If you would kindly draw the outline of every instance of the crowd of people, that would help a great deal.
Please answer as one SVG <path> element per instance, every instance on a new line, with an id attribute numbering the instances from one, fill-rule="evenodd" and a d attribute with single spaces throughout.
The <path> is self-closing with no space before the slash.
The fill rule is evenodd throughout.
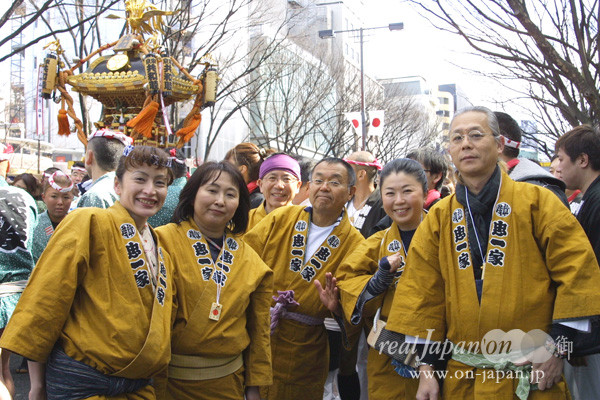
<path id="1" fill-rule="evenodd" d="M 40 184 L 32 174 L 17 175 L 10 184 L 0 175 L 0 349 L 0 399 L 11 399 L 15 390 L 8 365 L 11 353 L 28 359 L 31 399 L 317 399 L 593 399 L 600 396 L 600 212 L 600 129 L 582 125 L 560 136 L 550 171 L 518 155 L 523 133 L 509 114 L 473 107 L 457 112 L 450 125 L 446 152 L 424 147 L 383 165 L 367 150 L 317 161 L 241 142 L 220 162 L 204 162 L 189 176 L 182 152 L 133 145 L 129 136 L 104 128 L 90 136 L 84 162 L 74 164 L 69 175 L 58 169 L 45 170 Z M 490 338 L 517 345 L 489 352 Z"/>

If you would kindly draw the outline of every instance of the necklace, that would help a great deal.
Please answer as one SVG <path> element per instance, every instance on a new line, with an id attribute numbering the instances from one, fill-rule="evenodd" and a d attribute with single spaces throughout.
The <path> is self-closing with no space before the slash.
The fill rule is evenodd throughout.
<path id="1" fill-rule="evenodd" d="M 221 285 L 219 282 L 216 282 L 217 286 L 217 291 L 216 298 L 215 302 L 212 303 L 211 308 L 209 314 L 209 319 L 216 321 L 219 321 L 221 315 L 222 309 L 222 304 L 220 303 Z M 222 245 L 219 245 L 213 240 L 207 236 L 204 236 L 206 240 L 219 251 L 219 255 L 218 260 L 222 262 L 223 257 L 222 250 Z M 214 262 L 215 272 L 218 271 L 219 262 Z M 223 244 L 225 241 L 225 235 L 223 238 Z M 210 249 L 209 254 L 210 256 Z"/>
<path id="2" fill-rule="evenodd" d="M 481 245 L 476 226 L 474 222 L 474 221 L 470 207 L 467 187 L 465 185 L 465 193 L 468 211 L 476 238 L 476 239 L 478 246 L 479 251 L 484 265 L 485 263 L 485 258 L 482 250 Z"/>

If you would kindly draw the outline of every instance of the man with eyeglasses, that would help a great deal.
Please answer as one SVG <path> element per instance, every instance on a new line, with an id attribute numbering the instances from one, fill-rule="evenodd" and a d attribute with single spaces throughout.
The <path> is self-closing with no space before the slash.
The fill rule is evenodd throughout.
<path id="1" fill-rule="evenodd" d="M 497 165 L 503 146 L 496 116 L 488 108 L 474 107 L 456 113 L 450 127 L 448 150 L 457 169 L 459 182 L 455 194 L 445 198 L 432 208 L 415 233 L 403 275 L 400 279 L 386 329 L 405 334 L 408 342 L 427 344 L 424 338 L 439 342 L 450 341 L 454 346 L 447 366 L 448 378 L 444 382 L 442 397 L 448 399 L 518 398 L 522 399 L 567 399 L 568 393 L 562 376 L 563 360 L 569 353 L 568 344 L 576 330 L 587 331 L 591 317 L 600 314 L 600 271 L 591 247 L 575 218 L 553 193 L 538 186 L 514 181 Z M 491 356 L 482 353 L 490 348 L 484 339 L 511 340 L 501 334 L 510 331 L 537 344 L 536 351 L 532 354 L 519 351 L 521 342 L 517 341 L 512 348 L 498 346 Z M 434 376 L 421 374 L 417 399 L 436 399 L 440 396 L 438 383 Z M 431 371 L 441 355 L 430 342 L 428 354 L 419 354 L 418 371 Z"/>
<path id="2" fill-rule="evenodd" d="M 323 391 L 328 372 L 328 341 L 323 319 L 332 315 L 322 303 L 314 283 L 315 279 L 324 282 L 327 271 L 334 274 L 343 257 L 365 240 L 351 224 L 343 208 L 355 192 L 355 175 L 351 166 L 340 158 L 327 158 L 314 165 L 309 186 L 310 207 L 294 206 L 281 207 L 271 212 L 245 235 L 244 239 L 274 271 L 274 301 L 271 316 L 271 341 L 274 382 L 272 386 L 261 388 L 261 397 L 272 400 L 323 399 Z"/>
<path id="3" fill-rule="evenodd" d="M 264 200 L 259 207 L 250 210 L 249 217 L 248 230 L 252 229 L 256 224 L 272 211 L 278 208 L 290 205 L 302 185 L 300 167 L 298 163 L 294 158 L 282 153 L 278 153 L 270 156 L 262 162 L 259 172 L 259 178 L 257 183 L 264 198 Z"/>
<path id="4" fill-rule="evenodd" d="M 344 349 L 341 342 L 340 329 L 333 319 L 327 318 L 325 322 L 330 336 L 329 346 L 331 351 L 330 358 L 330 373 L 327 380 L 325 399 L 333 398 L 333 383 L 337 378 L 340 400 L 352 399 L 367 399 L 366 355 L 368 350 L 365 335 L 361 334 L 351 350 Z M 376 182 L 378 173 L 383 167 L 375 156 L 367 151 L 355 151 L 343 160 L 351 165 L 356 175 L 356 190 L 353 196 L 346 205 L 346 210 L 351 223 L 366 239 L 370 236 L 373 228 L 382 218 L 387 217 L 383 209 L 380 191 L 376 189 Z M 390 219 L 388 226 L 392 224 Z"/>

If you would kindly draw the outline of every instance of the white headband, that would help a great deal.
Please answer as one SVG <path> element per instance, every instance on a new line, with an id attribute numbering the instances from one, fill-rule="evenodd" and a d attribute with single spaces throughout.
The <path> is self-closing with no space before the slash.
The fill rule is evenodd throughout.
<path id="1" fill-rule="evenodd" d="M 96 131 L 88 137 L 88 141 L 96 137 L 104 137 L 108 139 L 114 139 L 118 140 L 126 146 L 133 144 L 133 139 L 121 132 L 117 131 L 110 130 L 106 128 Z"/>
<path id="2" fill-rule="evenodd" d="M 521 142 L 509 139 L 508 138 L 504 136 L 504 145 L 510 147 L 517 149 L 520 147 Z"/>
<path id="3" fill-rule="evenodd" d="M 61 171 L 57 171 L 52 174 L 53 175 L 48 176 L 48 182 L 51 187 L 61 193 L 66 193 L 70 192 L 73 188 L 74 186 L 72 181 L 66 174 Z M 67 178 L 70 183 L 71 184 L 67 187 L 62 187 L 56 183 L 54 179 L 55 177 L 56 176 L 63 176 Z"/>

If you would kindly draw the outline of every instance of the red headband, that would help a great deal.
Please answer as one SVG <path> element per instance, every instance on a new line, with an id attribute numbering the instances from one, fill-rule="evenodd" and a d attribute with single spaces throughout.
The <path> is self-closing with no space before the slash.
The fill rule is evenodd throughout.
<path id="1" fill-rule="evenodd" d="M 384 168 L 383 167 L 376 158 L 375 158 L 373 162 L 364 162 L 356 161 L 344 158 L 343 160 L 351 164 L 363 166 L 374 167 L 378 170 L 382 170 Z"/>
<path id="2" fill-rule="evenodd" d="M 185 161 L 177 158 L 176 155 L 176 150 L 177 149 L 173 148 L 169 151 L 169 153 L 171 156 L 169 159 L 183 165 L 184 163 L 185 165 Z"/>
<path id="3" fill-rule="evenodd" d="M 74 185 L 72 181 L 66 174 L 59 170 L 55 172 L 47 178 L 50 186 L 61 193 L 67 193 L 71 191 L 73 189 Z M 54 180 L 56 176 L 62 176 L 66 177 L 69 183 L 70 183 L 68 187 L 63 187 L 57 184 Z"/>

